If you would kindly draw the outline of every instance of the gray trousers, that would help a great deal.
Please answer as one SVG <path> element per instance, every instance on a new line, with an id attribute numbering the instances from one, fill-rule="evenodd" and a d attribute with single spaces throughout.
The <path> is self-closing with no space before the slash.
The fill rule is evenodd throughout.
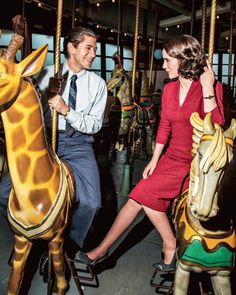
<path id="1" fill-rule="evenodd" d="M 57 154 L 60 159 L 66 161 L 72 169 L 74 175 L 76 186 L 76 198 L 80 205 L 74 210 L 69 231 L 69 235 L 78 246 L 82 248 L 85 239 L 91 224 L 96 213 L 101 206 L 100 178 L 97 164 L 94 153 L 92 144 L 94 140 L 91 135 L 83 134 L 77 131 L 70 137 L 64 133 L 58 133 L 58 143 Z M 7 208 L 10 190 L 11 190 L 11 179 L 8 173 L 3 179 L 0 185 L 0 211 L 7 217 Z"/>

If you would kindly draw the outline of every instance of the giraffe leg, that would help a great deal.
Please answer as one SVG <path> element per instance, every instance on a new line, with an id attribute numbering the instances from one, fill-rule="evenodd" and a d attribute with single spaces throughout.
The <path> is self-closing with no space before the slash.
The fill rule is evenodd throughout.
<path id="1" fill-rule="evenodd" d="M 215 295 L 230 295 L 232 294 L 231 289 L 230 276 L 228 275 L 220 275 L 219 273 L 215 275 L 213 275 L 211 276 L 211 280 Z"/>
<path id="2" fill-rule="evenodd" d="M 66 278 L 65 279 L 64 265 L 63 246 L 63 242 L 64 242 L 61 236 L 59 237 L 57 237 L 54 239 L 49 243 L 49 250 L 51 254 L 52 258 L 53 267 L 55 274 L 56 278 L 57 292 L 58 295 L 64 295 L 68 284 Z"/>
<path id="3" fill-rule="evenodd" d="M 20 237 L 15 235 L 15 240 L 14 257 L 12 270 L 8 284 L 8 290 L 7 295 L 17 295 L 19 291 L 21 286 L 24 273 L 24 269 L 28 255 L 29 255 L 32 245 L 30 241 L 23 237 Z"/>

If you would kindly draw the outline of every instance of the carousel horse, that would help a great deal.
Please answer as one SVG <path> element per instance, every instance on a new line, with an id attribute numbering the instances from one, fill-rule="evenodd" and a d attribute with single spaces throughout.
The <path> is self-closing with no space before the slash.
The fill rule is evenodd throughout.
<path id="1" fill-rule="evenodd" d="M 12 270 L 8 285 L 8 295 L 15 295 L 19 293 L 23 277 L 25 264 L 34 240 L 39 239 L 47 241 L 56 278 L 57 294 L 64 295 L 67 287 L 67 283 L 64 272 L 63 244 L 64 240 L 64 232 L 67 226 L 74 200 L 74 185 L 72 175 L 65 163 L 61 162 L 50 148 L 46 140 L 42 111 L 39 99 L 30 77 L 38 73 L 44 64 L 48 46 L 45 45 L 36 50 L 18 63 L 14 61 L 16 53 L 23 43 L 24 38 L 19 33 L 14 33 L 7 49 L 0 55 L 0 97 L 1 115 L 4 128 L 9 170 L 12 181 L 12 188 L 9 199 L 8 210 L 8 219 L 15 236 L 14 258 Z"/>
<path id="2" fill-rule="evenodd" d="M 110 114 L 110 120 L 111 128 L 114 132 L 113 137 L 114 141 L 116 141 L 116 147 L 119 151 L 124 150 L 127 145 L 128 135 L 133 117 L 134 117 L 135 107 L 134 103 L 132 99 L 131 90 L 131 80 L 129 76 L 126 72 L 120 63 L 115 66 L 112 72 L 111 77 L 107 84 L 108 91 L 117 90 L 116 97 L 118 98 L 118 102 L 116 101 L 111 105 Z"/>
<path id="3" fill-rule="evenodd" d="M 147 75 L 145 71 L 139 71 L 136 75 L 136 83 L 137 93 L 139 98 L 138 101 L 135 101 L 135 115 L 133 119 L 131 131 L 131 136 L 133 137 L 132 142 L 134 142 L 133 151 L 140 154 L 145 153 L 148 155 L 152 155 L 155 146 L 156 124 L 157 115 L 155 111 L 154 105 L 152 101 L 152 97 L 150 93 L 149 81 Z"/>
<path id="4" fill-rule="evenodd" d="M 174 294 L 179 295 L 184 295 L 188 293 L 189 278 L 191 272 L 207 272 L 210 276 L 215 294 L 220 295 L 231 295 L 230 273 L 234 267 L 236 240 L 232 218 L 225 207 L 227 201 L 221 189 L 226 169 L 233 156 L 233 141 L 236 136 L 236 120 L 232 119 L 230 127 L 225 131 L 217 124 L 212 125 L 211 118 L 211 113 L 207 114 L 203 122 L 197 113 L 193 113 L 190 120 L 193 127 L 193 144 L 192 153 L 194 158 L 191 164 L 189 189 L 182 194 L 180 198 L 175 200 L 172 211 L 177 237 L 178 246 L 177 255 L 178 260 L 174 283 Z"/>
<path id="5" fill-rule="evenodd" d="M 118 99 L 118 103 L 113 103 L 110 110 L 110 122 L 112 130 L 116 130 L 113 137 L 117 142 L 116 146 L 118 150 L 123 150 L 128 144 L 132 146 L 133 151 L 138 147 L 143 140 L 146 144 L 146 149 L 148 154 L 152 154 L 153 150 L 153 146 L 155 139 L 155 133 L 154 129 L 156 124 L 156 117 L 153 106 L 149 96 L 146 95 L 147 89 L 147 82 L 145 85 L 145 79 L 141 79 L 141 93 L 142 101 L 136 102 L 133 100 L 131 90 L 131 77 L 124 69 L 121 63 L 118 62 L 112 72 L 111 77 L 107 84 L 108 91 L 117 90 L 116 96 Z M 146 134 L 145 138 L 143 138 L 143 134 Z"/>

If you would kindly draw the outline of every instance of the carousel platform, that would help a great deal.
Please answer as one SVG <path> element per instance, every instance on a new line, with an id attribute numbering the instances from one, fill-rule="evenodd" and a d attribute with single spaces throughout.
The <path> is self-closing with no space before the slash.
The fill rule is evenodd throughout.
<path id="1" fill-rule="evenodd" d="M 162 244 L 160 237 L 143 213 L 141 213 L 123 236 L 117 242 L 112 248 L 109 258 L 95 266 L 93 270 L 96 275 L 96 279 L 89 281 L 85 281 L 81 280 L 84 295 L 138 295 L 167 294 L 167 289 L 156 287 L 156 285 L 164 281 L 165 285 L 170 286 L 175 274 L 165 276 L 157 275 L 152 283 L 150 283 L 155 269 L 151 265 L 160 259 Z M 125 152 L 117 152 L 111 161 L 103 157 L 99 158 L 102 186 L 103 206 L 94 223 L 84 247 L 88 250 L 94 247 L 103 237 L 109 228 L 118 212 L 128 197 L 120 195 L 120 186 L 122 181 L 123 167 L 125 160 Z M 39 271 L 39 261 L 41 252 L 40 245 L 36 243 L 32 250 L 27 269 L 27 280 L 24 281 L 23 288 L 20 295 L 47 295 L 47 283 Z M 7 285 L 11 268 L 8 264 L 9 257 L 13 248 L 13 235 L 1 213 L 0 215 L 0 226 L 1 230 L 0 247 L 0 294 L 3 295 L 7 294 Z M 211 287 L 208 283 L 203 283 L 200 287 L 198 280 L 194 277 L 190 283 L 190 294 L 194 295 L 203 294 L 213 294 Z M 134 167 L 132 175 L 132 184 L 135 185 L 141 177 L 143 169 L 147 163 L 147 159 L 140 157 L 134 160 Z M 72 276 L 69 279 L 69 289 L 66 294 L 71 295 L 79 294 Z M 235 280 L 236 276 L 234 271 L 232 275 L 233 294 L 236 294 Z M 203 277 L 209 283 L 209 278 Z"/>

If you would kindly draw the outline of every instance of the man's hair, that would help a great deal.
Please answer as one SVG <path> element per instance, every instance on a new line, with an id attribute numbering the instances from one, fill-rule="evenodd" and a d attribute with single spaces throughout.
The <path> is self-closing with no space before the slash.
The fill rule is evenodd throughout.
<path id="1" fill-rule="evenodd" d="M 168 55 L 179 60 L 179 70 L 178 68 L 179 75 L 187 79 L 198 80 L 203 72 L 206 65 L 206 59 L 204 51 L 199 43 L 196 39 L 191 36 L 187 35 L 180 35 L 169 39 L 165 41 L 163 47 Z"/>
<path id="2" fill-rule="evenodd" d="M 66 58 L 68 58 L 69 57 L 67 47 L 68 43 L 71 42 L 75 48 L 82 42 L 84 41 L 84 37 L 87 36 L 97 39 L 97 37 L 96 35 L 91 29 L 80 26 L 75 28 L 74 28 L 65 36 L 63 46 L 63 51 Z"/>

